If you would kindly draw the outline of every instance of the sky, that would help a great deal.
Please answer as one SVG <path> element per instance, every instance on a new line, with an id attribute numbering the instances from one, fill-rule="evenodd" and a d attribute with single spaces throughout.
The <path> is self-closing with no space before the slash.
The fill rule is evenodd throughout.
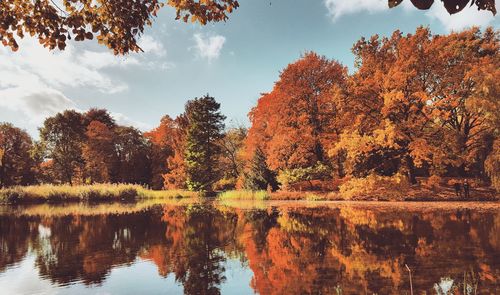
<path id="1" fill-rule="evenodd" d="M 204 26 L 176 21 L 174 10 L 167 6 L 162 9 L 151 27 L 147 28 L 138 42 L 144 53 L 132 53 L 125 56 L 114 56 L 111 51 L 93 41 L 70 42 L 64 51 L 49 51 L 38 44 L 37 39 L 27 38 L 20 41 L 20 48 L 16 53 L 0 45 L 0 122 L 6 121 L 26 130 L 34 137 L 38 137 L 37 128 L 42 125 L 45 118 L 66 109 L 84 111 L 94 107 L 108 109 L 118 123 L 133 126 L 145 131 L 155 128 L 164 115 L 176 116 L 181 113 L 187 100 L 209 94 L 221 103 L 221 110 L 227 117 L 227 126 L 248 125 L 247 115 L 262 93 L 270 92 L 281 71 L 307 51 L 314 51 L 329 58 L 337 60 L 353 71 L 354 57 L 350 50 L 353 44 L 363 36 L 368 37 L 373 35 L 390 36 L 395 29 L 410 34 L 420 25 L 428 26 L 434 34 L 443 34 L 473 26 L 500 28 L 499 18 L 486 11 L 479 12 L 475 7 L 466 7 L 463 12 L 449 16 L 439 0 L 427 11 L 418 10 L 407 0 L 396 8 L 388 9 L 386 0 L 240 0 L 240 7 L 230 15 L 228 21 Z"/>

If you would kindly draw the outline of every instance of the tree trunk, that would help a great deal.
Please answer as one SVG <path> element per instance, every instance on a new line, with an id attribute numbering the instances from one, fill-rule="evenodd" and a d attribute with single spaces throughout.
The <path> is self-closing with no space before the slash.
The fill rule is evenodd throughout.
<path id="1" fill-rule="evenodd" d="M 408 180 L 412 185 L 417 183 L 416 179 L 415 170 L 415 166 L 412 158 L 410 155 L 406 155 L 405 160 L 406 168 L 406 172 Z"/>

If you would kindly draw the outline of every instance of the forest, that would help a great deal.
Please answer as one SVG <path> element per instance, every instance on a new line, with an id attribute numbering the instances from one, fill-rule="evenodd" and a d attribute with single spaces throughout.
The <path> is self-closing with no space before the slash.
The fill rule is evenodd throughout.
<path id="1" fill-rule="evenodd" d="M 414 191 L 437 192 L 446 190 L 453 193 L 452 186 L 467 179 L 471 186 L 497 195 L 500 185 L 500 36 L 498 30 L 474 28 L 445 35 L 434 35 L 426 27 L 419 27 L 414 33 L 406 34 L 396 30 L 390 37 L 373 36 L 359 39 L 351 48 L 356 61 L 352 71 L 338 61 L 308 51 L 282 70 L 271 91 L 263 94 L 249 113 L 250 126 L 227 126 L 218 102 L 209 94 L 187 101 L 184 112 L 176 117 L 164 116 L 157 127 L 147 132 L 117 124 L 107 110 L 94 108 L 84 112 L 66 110 L 46 119 L 39 129 L 39 137 L 36 141 L 26 132 L 8 123 L 0 123 L 0 187 L 48 184 L 88 185 L 103 183 L 131 183 L 157 190 L 183 189 L 204 192 L 238 190 L 279 192 L 337 192 L 346 198 L 371 195 L 381 190 L 391 199 Z"/>

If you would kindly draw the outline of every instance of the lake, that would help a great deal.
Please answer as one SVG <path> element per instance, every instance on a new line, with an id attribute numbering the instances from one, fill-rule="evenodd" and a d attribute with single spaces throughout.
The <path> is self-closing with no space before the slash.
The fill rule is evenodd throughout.
<path id="1" fill-rule="evenodd" d="M 0 206 L 0 294 L 268 294 L 411 294 L 500 294 L 500 203 L 405 203 L 266 201 L 225 201 L 180 200 L 160 202 L 150 201 L 126 204 L 88 204 L 9 206 Z"/>

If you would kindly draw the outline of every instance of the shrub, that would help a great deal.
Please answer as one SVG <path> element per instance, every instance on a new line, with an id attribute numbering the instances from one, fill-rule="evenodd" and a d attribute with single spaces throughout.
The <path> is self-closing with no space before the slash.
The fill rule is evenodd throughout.
<path id="1" fill-rule="evenodd" d="M 396 174 L 393 176 L 380 176 L 375 174 L 371 174 L 364 178 L 353 178 L 340 185 L 340 197 L 344 199 L 369 199 L 376 197 L 380 199 L 393 200 L 397 200 L 402 198 L 409 188 L 409 184 L 406 177 L 400 174 Z"/>
<path id="2" fill-rule="evenodd" d="M 310 186 L 313 187 L 312 180 L 323 180 L 327 179 L 331 177 L 331 168 L 328 166 L 318 161 L 314 166 L 304 168 L 288 169 L 283 170 L 279 172 L 277 179 L 280 184 L 282 189 L 286 190 L 291 188 L 293 184 L 306 181 L 309 182 Z"/>
<path id="3" fill-rule="evenodd" d="M 214 185 L 214 190 L 217 191 L 223 191 L 235 189 L 237 181 L 237 179 L 233 177 L 224 177 L 216 182 Z"/>
<path id="4" fill-rule="evenodd" d="M 442 182 L 442 178 L 441 177 L 436 175 L 432 175 L 423 182 L 423 185 L 428 188 L 431 189 L 435 190 L 436 189 L 440 186 Z"/>

